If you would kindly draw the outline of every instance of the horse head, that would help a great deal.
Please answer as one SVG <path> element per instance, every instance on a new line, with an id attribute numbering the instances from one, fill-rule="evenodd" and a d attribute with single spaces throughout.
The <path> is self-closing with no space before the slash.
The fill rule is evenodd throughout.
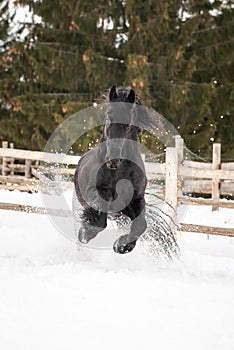
<path id="1" fill-rule="evenodd" d="M 103 135 L 103 139 L 106 143 L 106 153 L 105 158 L 107 167 L 113 169 L 117 169 L 122 165 L 124 158 L 124 148 L 126 139 L 131 140 L 137 141 L 138 137 L 138 128 L 134 124 L 134 108 L 136 100 L 136 96 L 134 90 L 129 88 L 123 88 L 117 89 L 114 85 L 109 92 L 109 102 L 105 120 Z"/>

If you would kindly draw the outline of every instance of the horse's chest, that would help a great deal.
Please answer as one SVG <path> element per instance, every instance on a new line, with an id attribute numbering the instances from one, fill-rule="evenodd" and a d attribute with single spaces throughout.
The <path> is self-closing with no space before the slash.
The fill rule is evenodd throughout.
<path id="1" fill-rule="evenodd" d="M 114 191 L 116 187 L 116 184 L 121 180 L 122 176 L 119 176 L 116 171 L 108 171 L 104 172 L 100 172 L 98 175 L 97 173 L 97 181 L 96 186 L 97 184 L 97 189 L 111 189 Z"/>
<path id="2" fill-rule="evenodd" d="M 103 171 L 99 171 L 97 175 L 97 179 L 96 186 L 100 196 L 104 199 L 108 201 L 112 201 L 119 197 L 123 198 L 127 196 L 132 198 L 139 194 L 140 192 L 144 191 L 144 173 L 138 170 L 136 173 L 129 168 L 123 167 L 122 168 L 115 170 L 104 169 Z"/>

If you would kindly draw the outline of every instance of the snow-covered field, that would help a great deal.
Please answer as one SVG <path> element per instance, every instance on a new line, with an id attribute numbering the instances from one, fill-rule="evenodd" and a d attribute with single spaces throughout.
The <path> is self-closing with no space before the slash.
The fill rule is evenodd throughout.
<path id="1" fill-rule="evenodd" d="M 211 236 L 187 233 L 179 234 L 178 241 L 181 248 L 181 260 L 170 263 L 160 260 L 153 260 L 139 243 L 133 252 L 124 256 L 116 254 L 111 250 L 83 249 L 78 251 L 75 244 L 60 234 L 46 215 L 21 213 L 0 210 L 0 349 L 34 350 L 111 349 L 194 349 L 198 350 L 234 349 L 234 238 Z M 186 211 L 183 222 L 228 227 L 234 227 L 234 209 L 221 209 L 217 212 L 212 212 L 210 207 L 189 206 Z M 6 191 L 0 190 L 0 201 L 38 205 L 42 205 L 40 195 Z"/>

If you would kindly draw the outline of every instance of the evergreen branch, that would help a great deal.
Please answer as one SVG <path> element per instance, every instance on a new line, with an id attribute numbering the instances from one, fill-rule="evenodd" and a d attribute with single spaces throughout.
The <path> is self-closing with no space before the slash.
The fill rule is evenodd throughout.
<path id="1" fill-rule="evenodd" d="M 46 93 L 34 93 L 30 94 L 30 96 L 41 97 L 65 97 L 69 96 L 76 97 L 80 97 L 89 99 L 90 93 L 89 91 L 85 92 L 68 92 L 64 93 L 66 92 L 59 93 L 61 92 L 56 92 L 50 93 L 52 92 Z M 14 101 L 14 99 L 24 99 L 25 97 L 25 95 L 19 95 L 16 97 L 15 95 L 12 99 L 11 97 L 11 101 Z"/>
<path id="2" fill-rule="evenodd" d="M 63 46 L 69 45 L 69 47 L 72 45 L 56 42 L 55 45 L 59 46 L 57 47 L 53 47 L 53 42 L 49 43 L 43 42 L 37 42 L 37 45 L 42 46 L 46 46 L 50 48 L 48 49 L 54 51 L 69 55 L 78 56 L 82 57 L 82 54 L 78 52 L 77 46 L 73 46 L 75 47 L 77 51 L 68 51 L 64 49 L 61 48 L 61 45 L 65 45 Z"/>
<path id="3" fill-rule="evenodd" d="M 42 45 L 49 46 L 51 50 L 56 51 L 58 51 L 62 53 L 71 55 L 76 56 L 83 56 L 83 52 L 82 54 L 78 52 L 68 51 L 61 49 L 61 43 L 57 42 L 55 44 L 59 46 L 60 44 L 60 47 L 52 47 L 53 43 L 52 42 L 50 43 L 43 42 L 39 42 L 36 44 Z M 118 59 L 119 58 L 109 57 L 98 54 L 98 58 L 105 59 L 103 60 L 113 61 L 121 63 L 124 63 L 124 60 Z"/>
<path id="4" fill-rule="evenodd" d="M 207 28 L 196 30 L 192 33 L 199 33 L 208 32 L 214 30 L 219 30 L 220 28 L 220 27 L 216 26 L 218 25 L 214 25 L 212 26 Z M 230 25 L 224 25 L 221 27 L 223 29 L 224 28 L 230 28 Z"/>
<path id="5" fill-rule="evenodd" d="M 220 42 L 209 45 L 199 47 L 201 48 L 199 49 L 204 49 L 217 46 L 222 46 L 228 44 L 229 44 L 229 43 L 234 41 L 234 38 L 231 39 L 227 41 Z"/>

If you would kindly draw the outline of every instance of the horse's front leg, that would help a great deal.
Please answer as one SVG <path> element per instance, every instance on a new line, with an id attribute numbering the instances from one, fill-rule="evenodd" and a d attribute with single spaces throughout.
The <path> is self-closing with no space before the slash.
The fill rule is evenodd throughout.
<path id="1" fill-rule="evenodd" d="M 124 254 L 132 251 L 134 248 L 139 237 L 143 234 L 146 229 L 147 225 L 145 218 L 145 202 L 144 198 L 141 198 L 136 200 L 129 206 L 123 211 L 123 214 L 129 216 L 132 221 L 130 232 L 129 234 L 119 237 L 114 244 L 113 248 L 116 253 Z"/>
<path id="2" fill-rule="evenodd" d="M 97 190 L 90 193 L 88 197 L 89 201 L 88 205 L 83 211 L 81 223 L 81 227 L 79 231 L 78 236 L 79 241 L 86 244 L 92 239 L 96 237 L 98 233 L 106 228 L 107 224 L 107 216 L 108 208 L 104 207 L 100 199 L 104 197 L 107 204 L 110 199 L 111 195 L 111 191 L 108 189 L 106 189 L 98 192 Z"/>
<path id="3" fill-rule="evenodd" d="M 100 212 L 95 209 L 91 207 L 88 207 L 83 210 L 82 218 L 81 223 L 81 227 L 78 234 L 78 238 L 80 242 L 86 244 L 92 239 L 96 237 L 98 233 L 106 228 L 107 224 L 107 213 Z"/>

